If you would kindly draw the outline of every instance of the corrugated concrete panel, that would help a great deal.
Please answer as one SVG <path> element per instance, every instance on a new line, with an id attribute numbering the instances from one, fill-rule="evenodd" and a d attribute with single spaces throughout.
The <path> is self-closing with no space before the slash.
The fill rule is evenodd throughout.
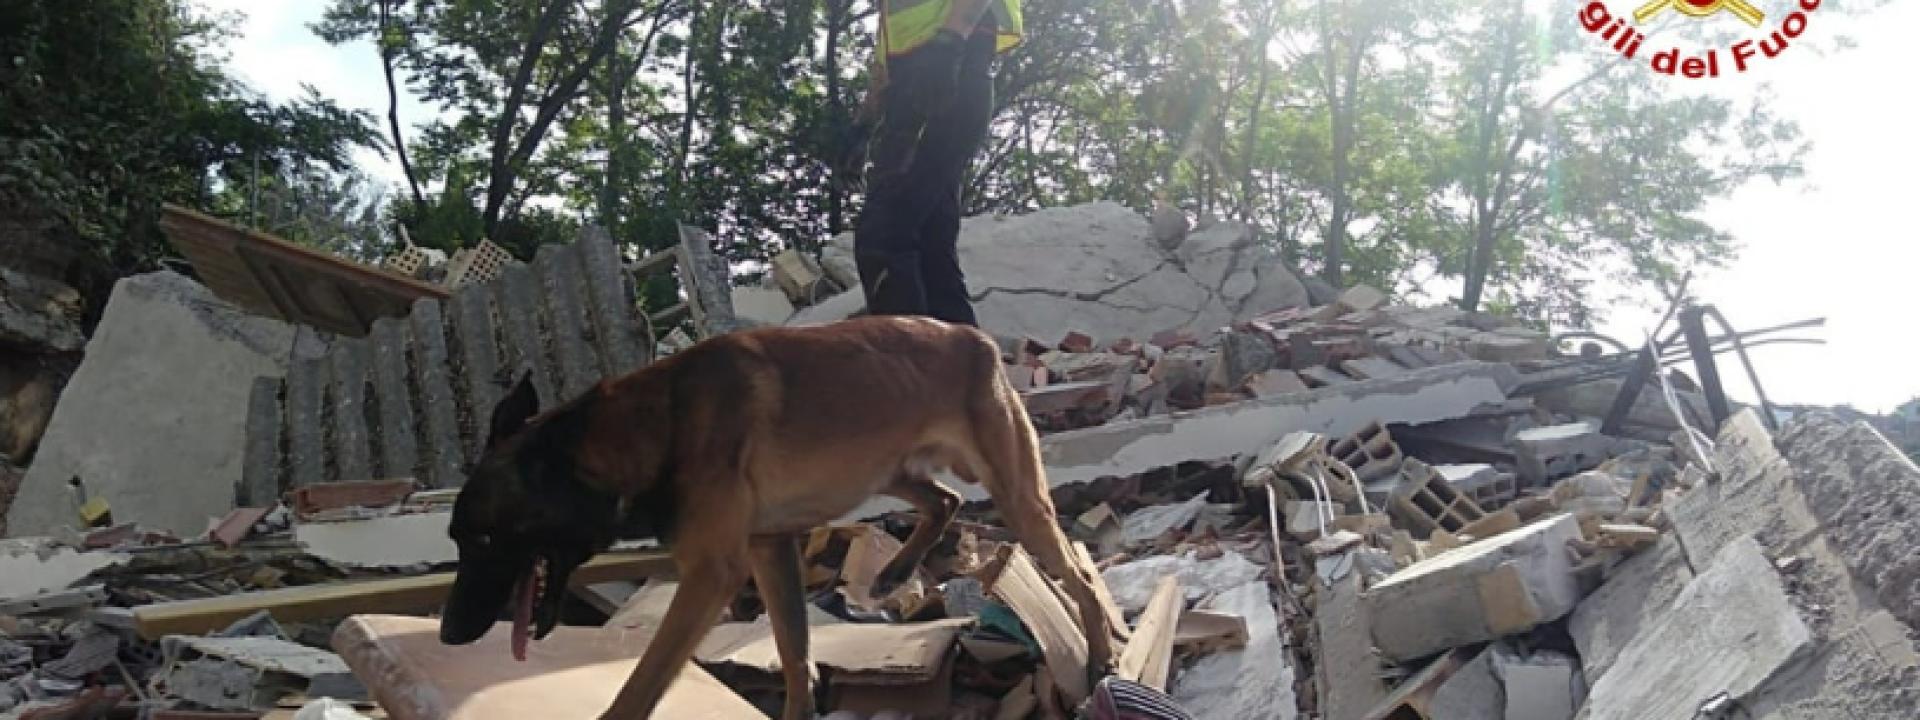
<path id="1" fill-rule="evenodd" d="M 496 381 L 502 362 L 501 352 L 495 341 L 496 329 L 486 285 L 473 285 L 462 288 L 453 298 L 449 314 L 451 347 L 456 371 L 452 380 L 456 398 L 464 419 L 460 429 L 463 448 L 477 448 L 484 436 L 486 420 L 502 392 Z"/>
<path id="2" fill-rule="evenodd" d="M 418 390 L 419 420 L 423 426 L 420 435 L 424 441 L 421 448 L 423 479 L 430 487 L 453 487 L 463 483 L 464 477 L 460 470 L 466 454 L 462 442 L 458 421 L 458 409 L 454 396 L 453 375 L 449 357 L 441 307 L 438 301 L 423 299 L 416 302 L 409 317 L 413 341 L 412 364 L 413 383 Z"/>
<path id="3" fill-rule="evenodd" d="M 266 506 L 279 497 L 283 467 L 283 390 L 285 383 L 284 379 L 264 376 L 254 379 L 249 399 L 248 414 L 241 483 L 236 492 L 236 505 L 241 506 Z"/>
<path id="4" fill-rule="evenodd" d="M 324 482 L 327 459 L 326 435 L 323 406 L 327 374 L 325 358 L 296 358 L 290 368 L 287 383 L 286 431 L 288 450 L 288 482 L 294 487 Z"/>
<path id="5" fill-rule="evenodd" d="M 557 405 L 561 396 L 557 370 L 547 356 L 538 319 L 540 303 L 537 279 L 531 267 L 514 266 L 508 268 L 491 286 L 504 330 L 503 367 L 512 368 L 511 378 L 516 381 L 522 372 L 531 371 L 535 388 L 543 410 Z M 485 412 L 476 413 L 477 421 L 484 430 L 492 405 L 488 405 Z"/>
<path id="6" fill-rule="evenodd" d="M 561 402 L 572 399 L 584 392 L 601 378 L 601 373 L 591 334 L 592 325 L 587 320 L 584 283 L 585 279 L 578 253 L 579 244 L 567 246 L 549 245 L 541 247 L 534 265 L 541 283 L 544 312 L 548 336 L 560 373 Z"/>
<path id="7" fill-rule="evenodd" d="M 601 356 L 601 366 L 608 376 L 623 375 L 639 367 L 645 358 L 645 337 L 638 322 L 636 308 L 622 260 L 610 236 L 601 228 L 593 227 L 584 232 L 580 250 L 597 346 Z"/>
<path id="8" fill-rule="evenodd" d="M 366 341 L 359 339 L 343 339 L 329 355 L 329 372 L 328 389 L 333 460 L 337 471 L 328 477 L 329 482 L 373 480 L 372 444 L 367 421 L 367 391 L 370 350 Z"/>
<path id="9" fill-rule="evenodd" d="M 411 393 L 408 383 L 408 321 L 402 318 L 387 317 L 375 320 L 370 335 L 372 346 L 373 375 L 378 423 L 375 446 L 379 453 L 376 471 L 382 477 L 407 477 L 416 476 L 418 451 Z"/>

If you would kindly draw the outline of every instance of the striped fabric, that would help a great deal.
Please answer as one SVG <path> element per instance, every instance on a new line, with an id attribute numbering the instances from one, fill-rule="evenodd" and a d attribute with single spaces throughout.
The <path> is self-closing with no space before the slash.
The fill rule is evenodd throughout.
<path id="1" fill-rule="evenodd" d="M 1088 720 L 1194 720 L 1192 716 L 1179 706 L 1165 693 L 1150 687 L 1113 676 L 1109 676 L 1101 681 L 1094 691 L 1088 703 L 1087 711 L 1082 717 Z"/>

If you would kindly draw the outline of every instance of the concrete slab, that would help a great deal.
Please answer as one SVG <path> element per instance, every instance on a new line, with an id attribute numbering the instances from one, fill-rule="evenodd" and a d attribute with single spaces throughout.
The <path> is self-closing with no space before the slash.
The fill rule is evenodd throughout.
<path id="1" fill-rule="evenodd" d="M 1562 653 L 1542 651 L 1523 656 L 1507 651 L 1504 646 L 1496 646 L 1490 653 L 1493 657 L 1493 674 L 1501 683 L 1505 701 L 1504 720 L 1570 720 L 1576 711 L 1584 684 L 1579 677 L 1579 661 Z"/>
<path id="2" fill-rule="evenodd" d="M 1796 480 L 1813 516 L 1826 531 L 1830 542 L 1859 581 L 1872 588 L 1878 602 L 1909 626 L 1920 628 L 1920 552 L 1920 523 L 1912 519 L 1920 514 L 1920 469 L 1866 422 L 1845 423 L 1829 414 L 1817 414 L 1789 425 L 1779 437 L 1779 448 L 1797 471 Z"/>
<path id="3" fill-rule="evenodd" d="M 1694 576 L 1677 539 L 1668 534 L 1652 547 L 1628 558 L 1615 567 L 1606 581 L 1582 602 L 1569 618 L 1568 629 L 1580 654 L 1584 673 L 1589 684 L 1597 682 L 1613 664 L 1621 651 L 1648 623 L 1662 614 Z"/>
<path id="4" fill-rule="evenodd" d="M 245 432 L 254 377 L 284 375 L 294 347 L 295 329 L 279 321 L 247 314 L 215 298 L 207 288 L 170 271 L 125 278 L 116 284 L 82 362 L 64 390 L 9 515 L 9 533 L 18 536 L 43 534 L 74 523 L 68 480 L 80 476 L 90 491 L 107 499 L 118 522 L 132 521 L 189 537 L 205 531 L 207 520 L 230 511 L 244 474 Z"/>
<path id="5" fill-rule="evenodd" d="M 452 512 L 437 512 L 397 515 L 339 522 L 301 523 L 294 526 L 295 538 L 308 553 L 341 566 L 356 568 L 394 568 L 453 563 L 459 558 L 457 548 L 446 533 Z"/>
<path id="6" fill-rule="evenodd" d="M 1043 436 L 1040 447 L 1050 486 L 1088 482 L 1103 477 L 1124 477 L 1189 460 L 1223 459 L 1269 447 L 1291 431 L 1308 431 L 1336 437 L 1352 434 L 1369 423 L 1420 423 L 1465 416 L 1480 404 L 1502 402 L 1518 376 L 1510 366 L 1469 362 L 1411 371 L 1402 376 L 1230 404 Z M 877 496 L 841 519 L 852 521 L 910 507 L 902 501 Z M 948 483 L 967 500 L 987 500 L 985 488 L 971 483 Z"/>
<path id="7" fill-rule="evenodd" d="M 1246 621 L 1248 641 L 1244 648 L 1216 653 L 1201 659 L 1179 673 L 1170 695 L 1196 718 L 1258 718 L 1276 720 L 1290 720 L 1297 716 L 1297 701 L 1294 691 L 1293 672 L 1281 634 L 1267 583 L 1256 580 L 1239 585 L 1204 603 L 1202 608 L 1237 615 Z"/>
<path id="8" fill-rule="evenodd" d="M 1435 692 L 1428 707 L 1429 715 L 1438 720 L 1505 720 L 1507 703 L 1504 687 L 1493 671 L 1493 651 L 1490 647 L 1481 651 L 1470 661 L 1454 672 Z"/>
<path id="9" fill-rule="evenodd" d="M 128 557 L 125 553 L 98 551 L 81 553 L 67 547 L 57 547 L 45 538 L 0 539 L 0 600 L 9 600 L 66 589 L 96 570 L 127 562 Z"/>
<path id="10" fill-rule="evenodd" d="M 1623 649 L 1613 667 L 1593 687 L 1587 708 L 1589 720 L 1637 720 L 1691 717 L 1701 702 L 1723 691 L 1737 700 L 1746 698 L 1813 649 L 1813 635 L 1784 591 L 1776 569 L 1751 537 L 1730 542 L 1657 619 Z"/>
<path id="11" fill-rule="evenodd" d="M 1361 598 L 1364 580 L 1362 573 L 1352 572 L 1332 580 L 1318 591 L 1314 619 L 1319 658 L 1315 668 L 1317 696 L 1323 717 L 1327 720 L 1358 720 L 1388 697 L 1390 689 L 1378 678 L 1379 660 L 1373 653 L 1369 617 Z"/>
<path id="12" fill-rule="evenodd" d="M 1521 632 L 1567 615 L 1581 599 L 1581 591 L 1573 573 L 1567 542 L 1581 536 L 1576 518 L 1563 513 L 1478 543 L 1450 550 L 1399 571 L 1373 586 L 1362 597 L 1371 618 L 1371 636 L 1381 655 L 1393 661 L 1407 661 L 1443 650 Z"/>

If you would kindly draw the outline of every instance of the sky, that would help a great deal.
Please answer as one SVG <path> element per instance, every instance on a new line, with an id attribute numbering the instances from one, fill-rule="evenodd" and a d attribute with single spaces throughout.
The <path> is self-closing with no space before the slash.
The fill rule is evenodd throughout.
<path id="1" fill-rule="evenodd" d="M 1862 19 L 1815 11 L 1809 17 L 1806 34 L 1845 33 L 1858 43 L 1853 50 L 1823 55 L 1795 45 L 1743 76 L 1673 82 L 1712 82 L 1714 92 L 1749 93 L 1762 78 L 1770 84 L 1779 109 L 1796 120 L 1813 143 L 1803 180 L 1783 187 L 1759 180 L 1708 207 L 1703 218 L 1730 232 L 1741 245 L 1741 256 L 1728 268 L 1697 273 L 1691 290 L 1702 301 L 1716 305 L 1736 328 L 1753 328 L 1825 316 L 1826 328 L 1796 333 L 1824 338 L 1827 345 L 1757 347 L 1751 355 L 1770 399 L 1777 403 L 1848 404 L 1865 411 L 1885 412 L 1920 393 L 1920 226 L 1911 216 L 1920 198 L 1920 134 L 1911 130 L 1920 114 L 1920 45 L 1910 39 L 1920 22 L 1920 2 L 1895 0 Z M 370 110 L 384 121 L 388 101 L 378 59 L 370 42 L 330 46 L 307 29 L 327 3 L 323 0 L 197 0 L 206 9 L 245 14 L 228 49 L 231 69 L 256 89 L 274 98 L 294 98 L 305 82 L 345 106 Z M 1615 307 L 1598 330 L 1631 344 L 1658 320 L 1656 311 Z M 1750 403 L 1752 394 L 1734 356 L 1720 358 L 1729 394 Z M 369 173 L 396 184 L 401 178 L 397 162 L 363 150 L 358 159 Z M 402 88 L 401 120 L 410 128 L 433 113 Z M 1752 0 L 1761 11 L 1783 18 L 1795 0 Z M 1576 4 L 1568 0 L 1553 0 L 1555 22 L 1574 22 Z M 1612 0 L 1608 5 L 1622 9 L 1632 3 Z"/>

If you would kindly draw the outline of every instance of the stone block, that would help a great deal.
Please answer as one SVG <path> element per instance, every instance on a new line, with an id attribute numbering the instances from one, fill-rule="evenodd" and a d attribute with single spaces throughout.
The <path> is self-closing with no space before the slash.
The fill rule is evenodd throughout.
<path id="1" fill-rule="evenodd" d="M 1375 647 L 1389 660 L 1406 661 L 1446 649 L 1517 633 L 1560 618 L 1571 612 L 1582 597 L 1566 542 L 1581 537 L 1577 520 L 1569 515 L 1556 515 L 1510 532 L 1436 555 L 1393 574 L 1368 590 L 1363 598 L 1372 621 L 1371 632 Z"/>
<path id="2" fill-rule="evenodd" d="M 1598 423 L 1576 422 L 1558 425 L 1526 429 L 1515 434 L 1512 443 L 1517 468 L 1523 482 L 1530 486 L 1540 486 L 1554 479 L 1597 467 L 1611 456 L 1615 441 L 1599 432 Z"/>
<path id="3" fill-rule="evenodd" d="M 209 517 L 220 517 L 233 507 L 245 462 L 246 431 L 255 377 L 285 375 L 297 336 L 294 328 L 276 320 L 247 314 L 222 302 L 204 287 L 176 273 L 158 272 L 123 279 L 117 282 L 81 363 L 64 390 L 9 514 L 9 531 L 15 535 L 44 534 L 73 523 L 68 481 L 78 475 L 91 492 L 107 499 L 118 522 L 130 521 L 190 537 L 204 532 Z"/>
<path id="4" fill-rule="evenodd" d="M 1567 626 L 1582 660 L 1583 671 L 1589 684 L 1597 682 L 1612 666 L 1621 651 L 1648 623 L 1661 616 L 1694 575 L 1674 535 L 1668 534 L 1650 548 L 1629 557 L 1611 570 L 1608 577 L 1570 616 Z"/>
<path id="5" fill-rule="evenodd" d="M 1782 586 L 1779 575 L 1756 541 L 1749 537 L 1734 540 L 1712 558 L 1711 563 L 1680 592 L 1668 609 L 1641 630 L 1619 655 L 1612 668 L 1595 682 L 1587 707 L 1589 720 L 1637 720 L 1692 717 L 1702 701 L 1724 691 L 1737 700 L 1749 697 L 1814 647 L 1813 635 Z"/>
<path id="6" fill-rule="evenodd" d="M 1565 654 L 1549 651 L 1540 651 L 1524 656 L 1509 651 L 1503 646 L 1496 645 L 1490 652 L 1493 656 L 1492 671 L 1501 684 L 1504 701 L 1504 720 L 1571 720 L 1578 706 L 1584 685 L 1579 676 L 1579 661 Z"/>

